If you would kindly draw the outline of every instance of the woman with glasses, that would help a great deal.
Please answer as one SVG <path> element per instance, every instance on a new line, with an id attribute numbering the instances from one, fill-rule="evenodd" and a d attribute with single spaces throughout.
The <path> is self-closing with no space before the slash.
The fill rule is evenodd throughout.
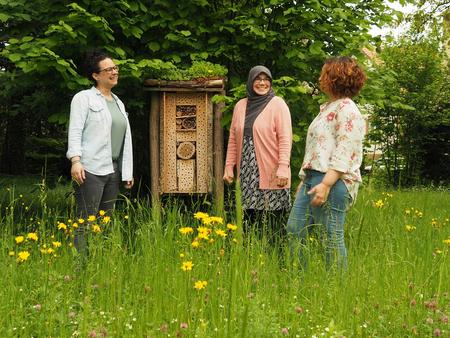
<path id="1" fill-rule="evenodd" d="M 77 217 L 85 219 L 92 215 L 96 216 L 102 210 L 110 214 L 114 206 L 119 190 L 120 182 L 124 182 L 125 188 L 130 189 L 133 185 L 133 161 L 131 132 L 126 110 L 122 102 L 111 90 L 118 82 L 118 68 L 110 57 L 102 51 L 96 50 L 87 53 L 84 66 L 87 77 L 95 84 L 92 88 L 78 92 L 72 99 L 70 110 L 70 118 L 68 134 L 68 146 L 67 157 L 71 162 L 71 174 L 74 184 Z M 89 225 L 86 221 L 76 229 L 74 245 L 79 251 L 84 253 L 87 249 L 86 236 Z"/>
<path id="2" fill-rule="evenodd" d="M 363 154 L 363 141 L 365 133 L 365 122 L 358 108 L 351 98 L 358 94 L 364 85 L 366 77 L 362 69 L 351 57 L 339 57 L 326 60 L 319 79 L 320 88 L 327 97 L 328 101 L 321 106 L 318 114 L 308 128 L 305 153 L 299 176 L 301 180 L 287 225 L 287 230 L 291 240 L 291 244 L 297 243 L 302 264 L 305 268 L 307 261 L 307 237 L 311 216 L 316 224 L 323 224 L 325 235 L 326 261 L 327 266 L 345 270 L 347 263 L 347 252 L 344 240 L 344 223 L 347 209 L 355 199 L 361 179 L 360 170 Z"/>
<path id="3" fill-rule="evenodd" d="M 263 66 L 255 66 L 250 70 L 246 86 L 247 97 L 239 101 L 234 108 L 228 144 L 224 174 L 224 182 L 231 183 L 235 177 L 234 169 L 236 168 L 236 176 L 240 183 L 244 216 L 248 222 L 247 227 L 255 224 L 264 226 L 275 221 L 279 226 L 273 230 L 277 233 L 282 231 L 280 217 L 282 218 L 290 207 L 290 156 L 292 144 L 292 131 L 290 111 L 284 100 L 280 97 L 276 96 L 272 88 L 272 76 L 270 70 Z"/>

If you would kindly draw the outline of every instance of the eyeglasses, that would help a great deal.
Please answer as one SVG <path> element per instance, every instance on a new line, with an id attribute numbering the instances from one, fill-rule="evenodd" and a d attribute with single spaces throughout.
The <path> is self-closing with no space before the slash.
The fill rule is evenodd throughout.
<path id="1" fill-rule="evenodd" d="M 112 73 L 113 71 L 117 71 L 117 72 L 119 71 L 119 67 L 117 66 L 112 66 L 114 67 L 109 67 L 99 70 L 98 73 L 100 73 L 104 71 L 108 73 Z"/>
<path id="2" fill-rule="evenodd" d="M 270 78 L 266 77 L 259 77 L 255 78 L 254 82 L 270 82 Z"/>

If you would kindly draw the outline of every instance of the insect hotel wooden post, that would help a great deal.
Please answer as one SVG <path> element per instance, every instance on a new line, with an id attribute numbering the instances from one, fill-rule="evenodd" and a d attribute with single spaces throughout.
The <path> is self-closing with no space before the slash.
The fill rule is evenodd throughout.
<path id="1" fill-rule="evenodd" d="M 216 206 L 220 211 L 223 207 L 223 132 L 221 124 L 223 103 L 213 104 L 212 97 L 217 94 L 224 94 L 224 80 L 182 81 L 170 81 L 149 79 L 145 81 L 145 89 L 151 92 L 151 105 L 149 126 L 150 130 L 150 146 L 151 192 L 154 199 L 159 199 L 162 194 L 202 194 L 213 193 Z"/>

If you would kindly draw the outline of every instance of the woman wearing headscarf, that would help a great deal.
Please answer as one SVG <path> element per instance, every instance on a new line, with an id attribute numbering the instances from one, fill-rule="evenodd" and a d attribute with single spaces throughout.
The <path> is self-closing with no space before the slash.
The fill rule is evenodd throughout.
<path id="1" fill-rule="evenodd" d="M 239 101 L 234 109 L 230 130 L 224 174 L 224 179 L 227 183 L 231 183 L 235 177 L 234 170 L 236 166 L 236 177 L 240 182 L 242 197 L 242 205 L 247 219 L 252 223 L 260 221 L 262 216 L 268 214 L 274 215 L 278 218 L 284 215 L 290 207 L 290 186 L 291 182 L 290 163 L 290 156 L 292 144 L 292 131 L 290 111 L 284 100 L 280 97 L 276 96 L 272 88 L 272 76 L 270 70 L 263 66 L 255 66 L 250 70 L 246 86 L 247 97 Z M 281 221 L 278 220 L 280 227 L 274 231 L 282 231 Z"/>

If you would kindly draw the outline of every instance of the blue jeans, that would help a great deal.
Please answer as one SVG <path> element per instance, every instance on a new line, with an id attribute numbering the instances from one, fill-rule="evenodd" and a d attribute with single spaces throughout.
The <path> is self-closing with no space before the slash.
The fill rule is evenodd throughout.
<path id="1" fill-rule="evenodd" d="M 320 224 L 324 226 L 326 231 L 325 241 L 326 253 L 326 261 L 327 269 L 335 265 L 337 268 L 345 270 L 347 266 L 347 251 L 344 240 L 344 226 L 346 211 L 351 202 L 351 198 L 343 181 L 339 180 L 332 186 L 326 203 L 318 207 L 312 207 L 311 202 L 314 195 L 308 195 L 307 192 L 322 181 L 325 174 L 314 170 L 307 170 L 305 178 L 302 185 L 297 194 L 288 219 L 287 230 L 291 249 L 298 249 L 298 253 L 303 267 L 306 267 L 307 263 L 305 256 L 305 249 L 307 249 L 307 235 L 310 227 L 315 224 Z"/>

